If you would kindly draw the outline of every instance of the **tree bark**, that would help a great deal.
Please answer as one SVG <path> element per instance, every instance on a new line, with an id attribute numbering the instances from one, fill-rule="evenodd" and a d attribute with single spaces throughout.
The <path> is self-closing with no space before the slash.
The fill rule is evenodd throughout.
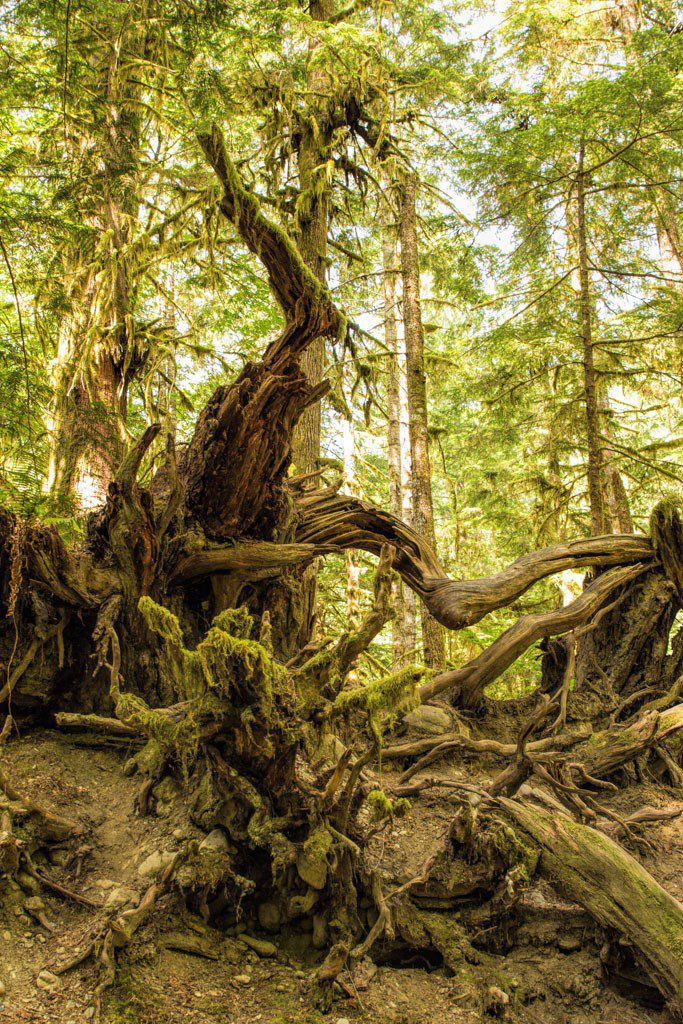
<path id="1" fill-rule="evenodd" d="M 424 339 L 420 301 L 420 275 L 416 215 L 417 180 L 413 174 L 407 174 L 401 184 L 400 234 L 401 244 L 401 268 L 403 287 L 403 314 L 405 338 L 407 386 L 410 432 L 413 521 L 416 531 L 435 551 L 436 547 L 431 480 L 431 468 L 428 441 L 428 418 L 424 356 Z M 429 612 L 422 608 L 422 632 L 425 662 L 429 667 L 440 668 L 445 665 L 445 646 L 443 632 Z"/>
<path id="2" fill-rule="evenodd" d="M 132 18 L 102 24 L 93 92 L 101 97 L 94 130 L 94 154 L 101 165 L 82 169 L 102 184 L 94 207 L 86 205 L 82 217 L 97 239 L 94 262 L 89 251 L 72 253 L 64 274 L 69 284 L 72 308 L 60 323 L 54 380 L 55 397 L 50 418 L 50 458 L 46 487 L 53 495 L 70 498 L 81 511 L 102 506 L 124 449 L 128 386 L 141 361 L 135 350 L 134 306 L 137 283 L 129 252 L 136 230 L 138 202 L 138 170 L 140 155 L 140 100 L 142 92 L 139 62 L 144 55 L 148 28 L 147 4 L 141 4 Z M 88 159 L 78 153 L 71 157 L 76 164 Z"/>
<path id="3" fill-rule="evenodd" d="M 576 216 L 579 271 L 579 296 L 580 330 L 584 384 L 584 396 L 587 450 L 588 454 L 587 473 L 592 535 L 597 536 L 606 533 L 607 521 L 605 511 L 605 496 L 603 455 L 600 437 L 600 431 L 597 376 L 595 367 L 592 334 L 593 302 L 591 292 L 586 230 L 586 214 L 585 201 L 586 175 L 584 169 L 584 146 L 581 142 L 576 180 Z"/>
<path id="4" fill-rule="evenodd" d="M 311 99 L 303 116 L 298 154 L 299 186 L 300 193 L 297 208 L 297 222 L 299 230 L 299 248 L 303 259 L 320 281 L 325 283 L 327 272 L 327 255 L 329 220 L 329 189 L 326 178 L 331 140 L 331 130 L 327 110 L 330 81 L 327 71 L 313 62 L 319 42 L 312 38 L 309 50 L 309 68 L 307 76 L 307 90 Z M 321 424 L 321 405 L 317 402 L 304 412 L 295 428 L 292 447 L 294 467 L 302 474 L 315 470 L 320 454 Z M 318 337 L 301 356 L 301 366 L 310 384 L 317 387 L 323 379 L 325 344 L 323 337 Z M 334 14 L 335 0 L 312 0 L 309 6 L 310 18 L 323 24 Z M 314 586 L 312 573 L 309 585 Z"/>
<path id="5" fill-rule="evenodd" d="M 405 357 L 401 358 L 399 347 L 396 286 L 398 271 L 395 213 L 391 199 L 387 197 L 381 204 L 384 318 L 384 333 L 387 352 L 387 389 L 388 419 L 387 428 L 390 512 L 397 518 L 409 521 L 412 517 L 412 507 L 410 483 L 410 440 L 408 434 L 408 418 L 404 411 L 406 404 Z M 396 669 L 409 662 L 415 647 L 415 600 L 413 592 L 405 588 L 401 580 L 397 577 L 394 588 L 396 613 L 393 623 L 393 659 Z M 392 186 L 385 179 L 385 190 Z"/>
<path id="6" fill-rule="evenodd" d="M 615 930 L 636 952 L 638 958 L 653 982 L 668 999 L 677 1019 L 683 1015 L 683 906 L 659 885 L 638 861 L 603 833 L 560 814 L 548 812 L 513 800 L 501 799 L 500 803 L 506 816 L 527 833 L 541 849 L 540 867 L 565 897 L 579 903 L 604 927 Z"/>

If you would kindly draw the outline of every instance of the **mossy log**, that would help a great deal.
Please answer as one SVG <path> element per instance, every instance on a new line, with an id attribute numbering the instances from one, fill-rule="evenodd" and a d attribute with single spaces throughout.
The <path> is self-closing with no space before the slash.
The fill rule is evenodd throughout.
<path id="1" fill-rule="evenodd" d="M 556 886 L 562 895 L 584 907 L 600 925 L 615 932 L 632 947 L 653 982 L 667 1000 L 677 1019 L 683 1019 L 683 906 L 669 893 L 623 848 L 603 833 L 558 812 L 552 813 L 515 800 L 500 798 L 498 803 L 507 818 L 526 833 L 541 850 L 540 869 Z"/>
<path id="2" fill-rule="evenodd" d="M 647 710 L 627 723 L 595 732 L 588 740 L 582 750 L 573 751 L 570 760 L 580 761 L 589 775 L 602 778 L 643 754 L 653 746 L 683 730 L 683 703 L 663 711 Z"/>

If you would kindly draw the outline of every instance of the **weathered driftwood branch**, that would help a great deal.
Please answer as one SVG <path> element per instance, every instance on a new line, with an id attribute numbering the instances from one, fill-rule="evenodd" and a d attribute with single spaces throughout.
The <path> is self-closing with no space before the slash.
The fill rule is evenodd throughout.
<path id="1" fill-rule="evenodd" d="M 420 696 L 423 701 L 445 691 L 457 691 L 460 695 L 460 703 L 467 706 L 476 703 L 484 688 L 497 678 L 532 645 L 543 637 L 565 633 L 586 623 L 603 607 L 614 592 L 648 569 L 647 565 L 638 564 L 612 569 L 599 576 L 575 601 L 559 609 L 522 616 L 475 659 L 463 667 L 440 674 L 420 689 Z"/>
<path id="2" fill-rule="evenodd" d="M 477 622 L 491 611 L 509 605 L 541 579 L 569 568 L 606 567 L 653 562 L 654 553 L 651 541 L 646 536 L 614 535 L 568 541 L 524 556 L 494 576 L 479 579 L 458 581 L 448 577 L 431 547 L 411 528 L 391 514 L 352 497 L 321 489 L 300 494 L 295 501 L 300 520 L 296 535 L 300 542 L 334 545 L 339 548 L 359 548 L 378 555 L 383 544 L 392 544 L 395 549 L 393 566 L 408 586 L 415 591 L 438 622 L 450 629 L 459 629 Z"/>
<path id="3" fill-rule="evenodd" d="M 669 1001 L 671 1008 L 679 1018 L 683 1015 L 683 907 L 626 851 L 603 833 L 556 812 L 551 813 L 515 800 L 499 798 L 498 805 L 508 819 L 521 828 L 541 848 L 540 870 L 549 877 L 565 897 L 580 904 L 604 927 L 616 930 L 634 949 L 654 983 Z"/>
<path id="4" fill-rule="evenodd" d="M 264 541 L 254 541 L 220 547 L 201 549 L 189 554 L 180 561 L 171 576 L 172 582 L 185 583 L 192 579 L 216 573 L 230 573 L 247 580 L 262 580 L 276 576 L 286 569 L 298 565 L 304 566 L 320 555 L 327 554 L 337 549 L 330 546 L 309 544 L 280 544 Z"/>

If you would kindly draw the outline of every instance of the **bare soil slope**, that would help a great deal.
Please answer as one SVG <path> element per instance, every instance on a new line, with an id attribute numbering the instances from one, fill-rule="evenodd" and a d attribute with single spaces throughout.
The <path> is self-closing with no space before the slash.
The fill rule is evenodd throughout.
<path id="1" fill-rule="evenodd" d="M 472 964 L 472 978 L 453 972 L 431 952 L 378 945 L 352 975 L 343 974 L 331 1015 L 325 1018 L 310 1004 L 310 974 L 321 959 L 309 933 L 265 934 L 254 921 L 242 923 L 229 935 L 207 927 L 199 916 L 189 914 L 173 892 L 166 895 L 120 959 L 115 986 L 106 999 L 103 1019 L 111 1024 L 219 1024 L 295 1024 L 322 1021 L 363 1021 L 369 1024 L 472 1024 L 496 1017 L 533 1024 L 665 1024 L 667 1013 L 647 1003 L 651 990 L 640 989 L 638 977 L 618 986 L 605 975 L 600 960 L 602 937 L 585 912 L 559 898 L 545 882 L 537 884 L 525 897 L 513 951 L 498 958 L 497 987 L 511 999 L 508 1005 L 483 997 L 475 982 L 482 965 Z M 35 863 L 39 873 L 93 905 L 84 905 L 24 876 L 0 883 L 0 1020 L 30 1024 L 76 1024 L 93 1018 L 96 965 L 92 957 L 61 973 L 87 949 L 96 929 L 136 892 L 141 897 L 166 857 L 193 837 L 205 838 L 188 820 L 180 789 L 167 780 L 158 787 L 154 812 L 143 818 L 134 811 L 139 782 L 124 773 L 131 750 L 124 746 L 98 749 L 47 731 L 11 741 L 5 755 L 26 794 L 85 825 L 84 841 L 75 854 L 73 846 L 52 852 L 52 863 Z M 373 856 L 377 867 L 398 885 L 414 876 L 444 834 L 455 808 L 447 790 L 425 793 L 406 816 L 374 837 Z M 673 895 L 683 897 L 683 829 L 680 819 L 647 826 L 652 847 L 643 863 Z M 617 796 L 614 808 L 676 805 L 671 789 L 640 785 Z M 454 763 L 440 769 L 443 778 L 471 778 L 471 765 Z"/>

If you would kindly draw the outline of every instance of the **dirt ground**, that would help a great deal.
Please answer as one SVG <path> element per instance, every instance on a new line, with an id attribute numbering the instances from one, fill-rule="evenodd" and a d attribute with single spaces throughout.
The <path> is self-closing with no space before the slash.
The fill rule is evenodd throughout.
<path id="1" fill-rule="evenodd" d="M 12 741 L 4 750 L 2 762 L 27 795 L 87 825 L 86 839 L 78 852 L 56 849 L 51 864 L 38 865 L 51 879 L 97 904 L 87 907 L 42 889 L 43 924 L 26 911 L 27 892 L 12 881 L 0 883 L 0 1021 L 35 1024 L 77 1024 L 94 1018 L 93 990 L 97 975 L 92 958 L 59 976 L 52 973 L 84 951 L 101 920 L 151 883 L 144 866 L 148 858 L 178 850 L 191 837 L 203 838 L 186 817 L 180 792 L 172 783 L 162 783 L 155 814 L 142 819 L 133 810 L 139 781 L 123 772 L 129 749 L 93 749 L 47 731 Z M 325 1021 L 335 1024 L 472 1024 L 492 1019 L 471 986 L 437 962 L 412 950 L 401 962 L 378 948 L 362 963 L 326 1018 L 310 1005 L 310 974 L 321 956 L 311 948 L 310 935 L 259 936 L 276 945 L 275 955 L 258 956 L 240 936 L 214 932 L 187 912 L 179 917 L 175 895 L 164 896 L 150 921 L 120 959 L 116 983 L 107 998 L 103 1018 L 109 1024 L 307 1024 Z M 498 959 L 501 984 L 511 997 L 508 1019 L 527 1024 L 664 1024 L 669 1016 L 655 1005 L 634 1001 L 638 978 L 626 996 L 602 976 L 599 933 L 581 909 L 565 903 L 544 883 L 528 892 L 514 950 Z M 375 864 L 401 882 L 413 876 L 439 841 L 455 809 L 451 797 L 430 792 L 417 801 L 409 813 L 373 841 Z M 680 819 L 647 826 L 653 848 L 642 861 L 670 892 L 683 898 L 683 827 Z M 636 786 L 617 798 L 614 808 L 675 805 L 677 793 L 649 786 Z M 179 950 L 184 935 L 202 934 L 210 959 Z M 471 777 L 471 765 L 444 765 L 443 775 Z M 559 939 L 556 920 L 564 921 Z"/>

